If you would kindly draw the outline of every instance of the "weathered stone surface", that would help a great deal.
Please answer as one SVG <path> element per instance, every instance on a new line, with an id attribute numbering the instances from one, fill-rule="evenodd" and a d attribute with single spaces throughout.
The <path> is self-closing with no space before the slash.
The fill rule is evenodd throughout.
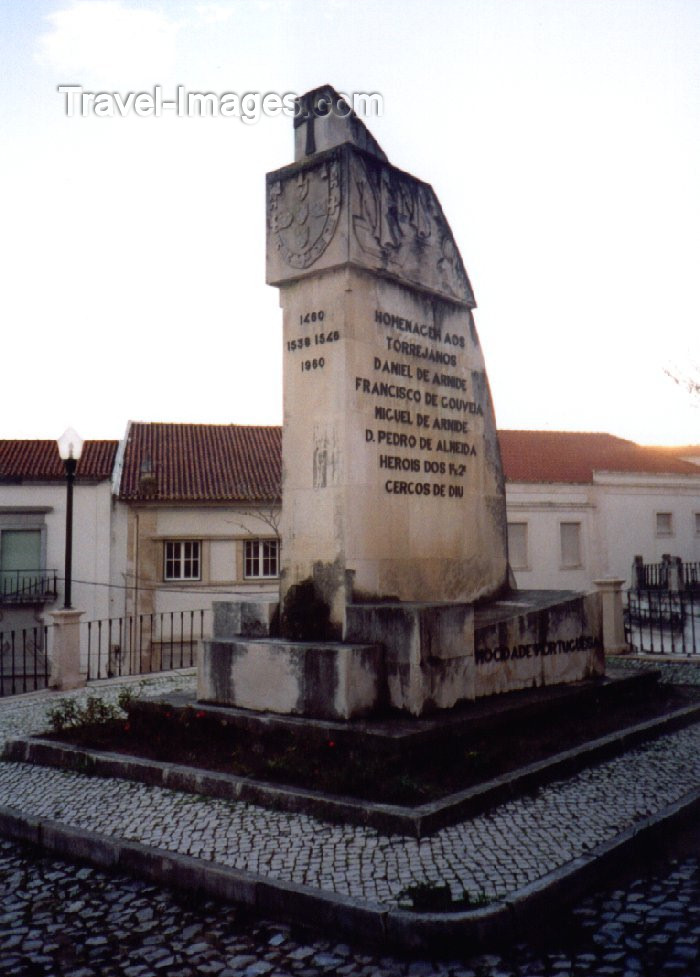
<path id="1" fill-rule="evenodd" d="M 482 353 L 473 319 L 473 293 L 455 243 L 433 190 L 426 184 L 390 165 L 364 129 L 330 118 L 306 120 L 303 158 L 268 177 L 268 282 L 280 286 L 284 320 L 284 396 L 282 554 L 282 599 L 292 585 L 311 579 L 329 607 L 340 636 L 345 637 L 345 609 L 350 603 L 377 600 L 465 603 L 498 592 L 507 582 L 505 497 L 495 422 Z"/>
<path id="2" fill-rule="evenodd" d="M 601 638 L 600 602 L 597 594 L 579 595 L 563 592 L 525 592 L 515 593 L 512 600 L 496 601 L 477 612 L 475 623 L 475 698 L 528 687 L 572 682 L 605 674 L 605 664 Z"/>
<path id="3" fill-rule="evenodd" d="M 351 604 L 347 606 L 346 636 L 353 641 L 377 641 L 384 647 L 389 704 L 393 707 L 418 715 L 431 708 L 449 708 L 461 700 L 474 698 L 474 655 L 473 606 L 465 604 L 428 604 L 403 602 L 380 604 Z"/>
<path id="4" fill-rule="evenodd" d="M 271 626 L 279 607 L 278 595 L 261 595 L 254 600 L 248 599 L 240 600 L 216 601 L 212 602 L 213 614 L 213 638 L 226 638 L 239 634 L 249 636 L 266 636 L 270 634 Z"/>
<path id="5" fill-rule="evenodd" d="M 383 705 L 384 671 L 384 651 L 376 644 L 290 642 L 260 639 L 240 640 L 231 639 L 205 642 L 198 674 L 198 697 L 200 701 L 231 705 L 254 710 L 332 719 L 346 719 L 371 713 Z"/>

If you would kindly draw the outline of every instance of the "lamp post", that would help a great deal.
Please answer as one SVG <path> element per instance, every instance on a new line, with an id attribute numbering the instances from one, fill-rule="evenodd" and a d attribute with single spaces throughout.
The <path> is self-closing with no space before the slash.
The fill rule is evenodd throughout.
<path id="1" fill-rule="evenodd" d="M 59 454 L 64 463 L 67 489 L 66 500 L 65 568 L 64 585 L 64 610 L 71 610 L 72 554 L 73 489 L 76 467 L 82 451 L 83 441 L 80 437 L 72 428 L 68 428 L 58 440 L 58 446 Z"/>

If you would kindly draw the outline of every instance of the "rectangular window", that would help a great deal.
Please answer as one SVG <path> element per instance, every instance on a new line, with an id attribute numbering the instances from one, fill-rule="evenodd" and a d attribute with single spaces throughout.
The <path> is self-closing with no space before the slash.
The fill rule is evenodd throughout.
<path id="1" fill-rule="evenodd" d="M 245 541 L 245 559 L 244 574 L 245 578 L 270 578 L 277 577 L 279 573 L 279 541 L 275 539 L 253 539 Z"/>
<path id="2" fill-rule="evenodd" d="M 31 530 L 4 530 L 0 535 L 0 563 L 3 570 L 40 570 L 41 558 L 41 530 Z"/>
<path id="3" fill-rule="evenodd" d="M 165 541 L 164 580 L 201 580 L 201 541 L 183 540 L 183 541 Z"/>
<path id="4" fill-rule="evenodd" d="M 581 524 L 577 522 L 561 522 L 560 527 L 561 559 L 561 564 L 562 568 L 569 568 L 578 567 L 582 565 L 581 552 Z"/>
<path id="5" fill-rule="evenodd" d="M 671 512 L 656 512 L 656 535 L 660 537 L 667 537 L 673 535 L 673 520 Z"/>
<path id="6" fill-rule="evenodd" d="M 26 530 L 3 530 L 0 534 L 0 589 L 3 593 L 12 592 L 13 589 L 25 586 L 32 577 L 36 578 L 41 575 L 41 529 L 30 529 Z"/>
<path id="7" fill-rule="evenodd" d="M 695 521 L 695 532 L 696 536 L 700 536 L 700 512 L 696 512 L 694 515 Z"/>
<path id="8" fill-rule="evenodd" d="M 508 522 L 508 539 L 509 559 L 512 569 L 526 569 L 528 566 L 528 524 L 525 522 Z"/>

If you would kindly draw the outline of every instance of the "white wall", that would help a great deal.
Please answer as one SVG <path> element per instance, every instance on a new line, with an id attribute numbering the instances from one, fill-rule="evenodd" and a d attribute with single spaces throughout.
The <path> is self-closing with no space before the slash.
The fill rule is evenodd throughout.
<path id="1" fill-rule="evenodd" d="M 626 486 L 619 475 L 597 475 L 596 479 L 602 523 L 605 527 L 603 576 L 621 576 L 629 581 L 631 564 L 635 555 L 640 554 L 646 563 L 659 563 L 664 554 L 678 556 L 685 562 L 700 562 L 700 536 L 696 530 L 696 514 L 700 514 L 700 476 L 647 476 L 632 486 Z M 659 511 L 672 514 L 673 530 L 671 536 L 657 535 L 656 515 Z"/>

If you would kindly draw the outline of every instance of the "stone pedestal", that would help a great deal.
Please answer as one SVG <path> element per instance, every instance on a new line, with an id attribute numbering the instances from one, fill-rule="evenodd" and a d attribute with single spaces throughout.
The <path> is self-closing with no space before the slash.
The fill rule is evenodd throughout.
<path id="1" fill-rule="evenodd" d="M 369 605 L 347 605 L 346 635 L 349 641 L 376 641 L 383 647 L 387 684 L 388 700 L 391 707 L 417 715 L 440 708 L 450 708 L 460 701 L 474 698 L 474 615 L 472 606 L 464 604 L 429 604 L 405 602 Z"/>
<path id="2" fill-rule="evenodd" d="M 52 689 L 67 690 L 84 687 L 86 680 L 86 672 L 81 669 L 80 652 L 80 619 L 85 612 L 70 609 L 52 612 L 53 626 L 53 637 L 50 661 L 50 673 L 49 684 Z"/>
<path id="3" fill-rule="evenodd" d="M 351 719 L 374 713 L 386 706 L 383 651 L 378 645 L 293 642 L 261 639 L 207 641 L 198 672 L 198 699 L 204 702 L 214 702 L 258 711 L 309 716 L 327 719 Z"/>

